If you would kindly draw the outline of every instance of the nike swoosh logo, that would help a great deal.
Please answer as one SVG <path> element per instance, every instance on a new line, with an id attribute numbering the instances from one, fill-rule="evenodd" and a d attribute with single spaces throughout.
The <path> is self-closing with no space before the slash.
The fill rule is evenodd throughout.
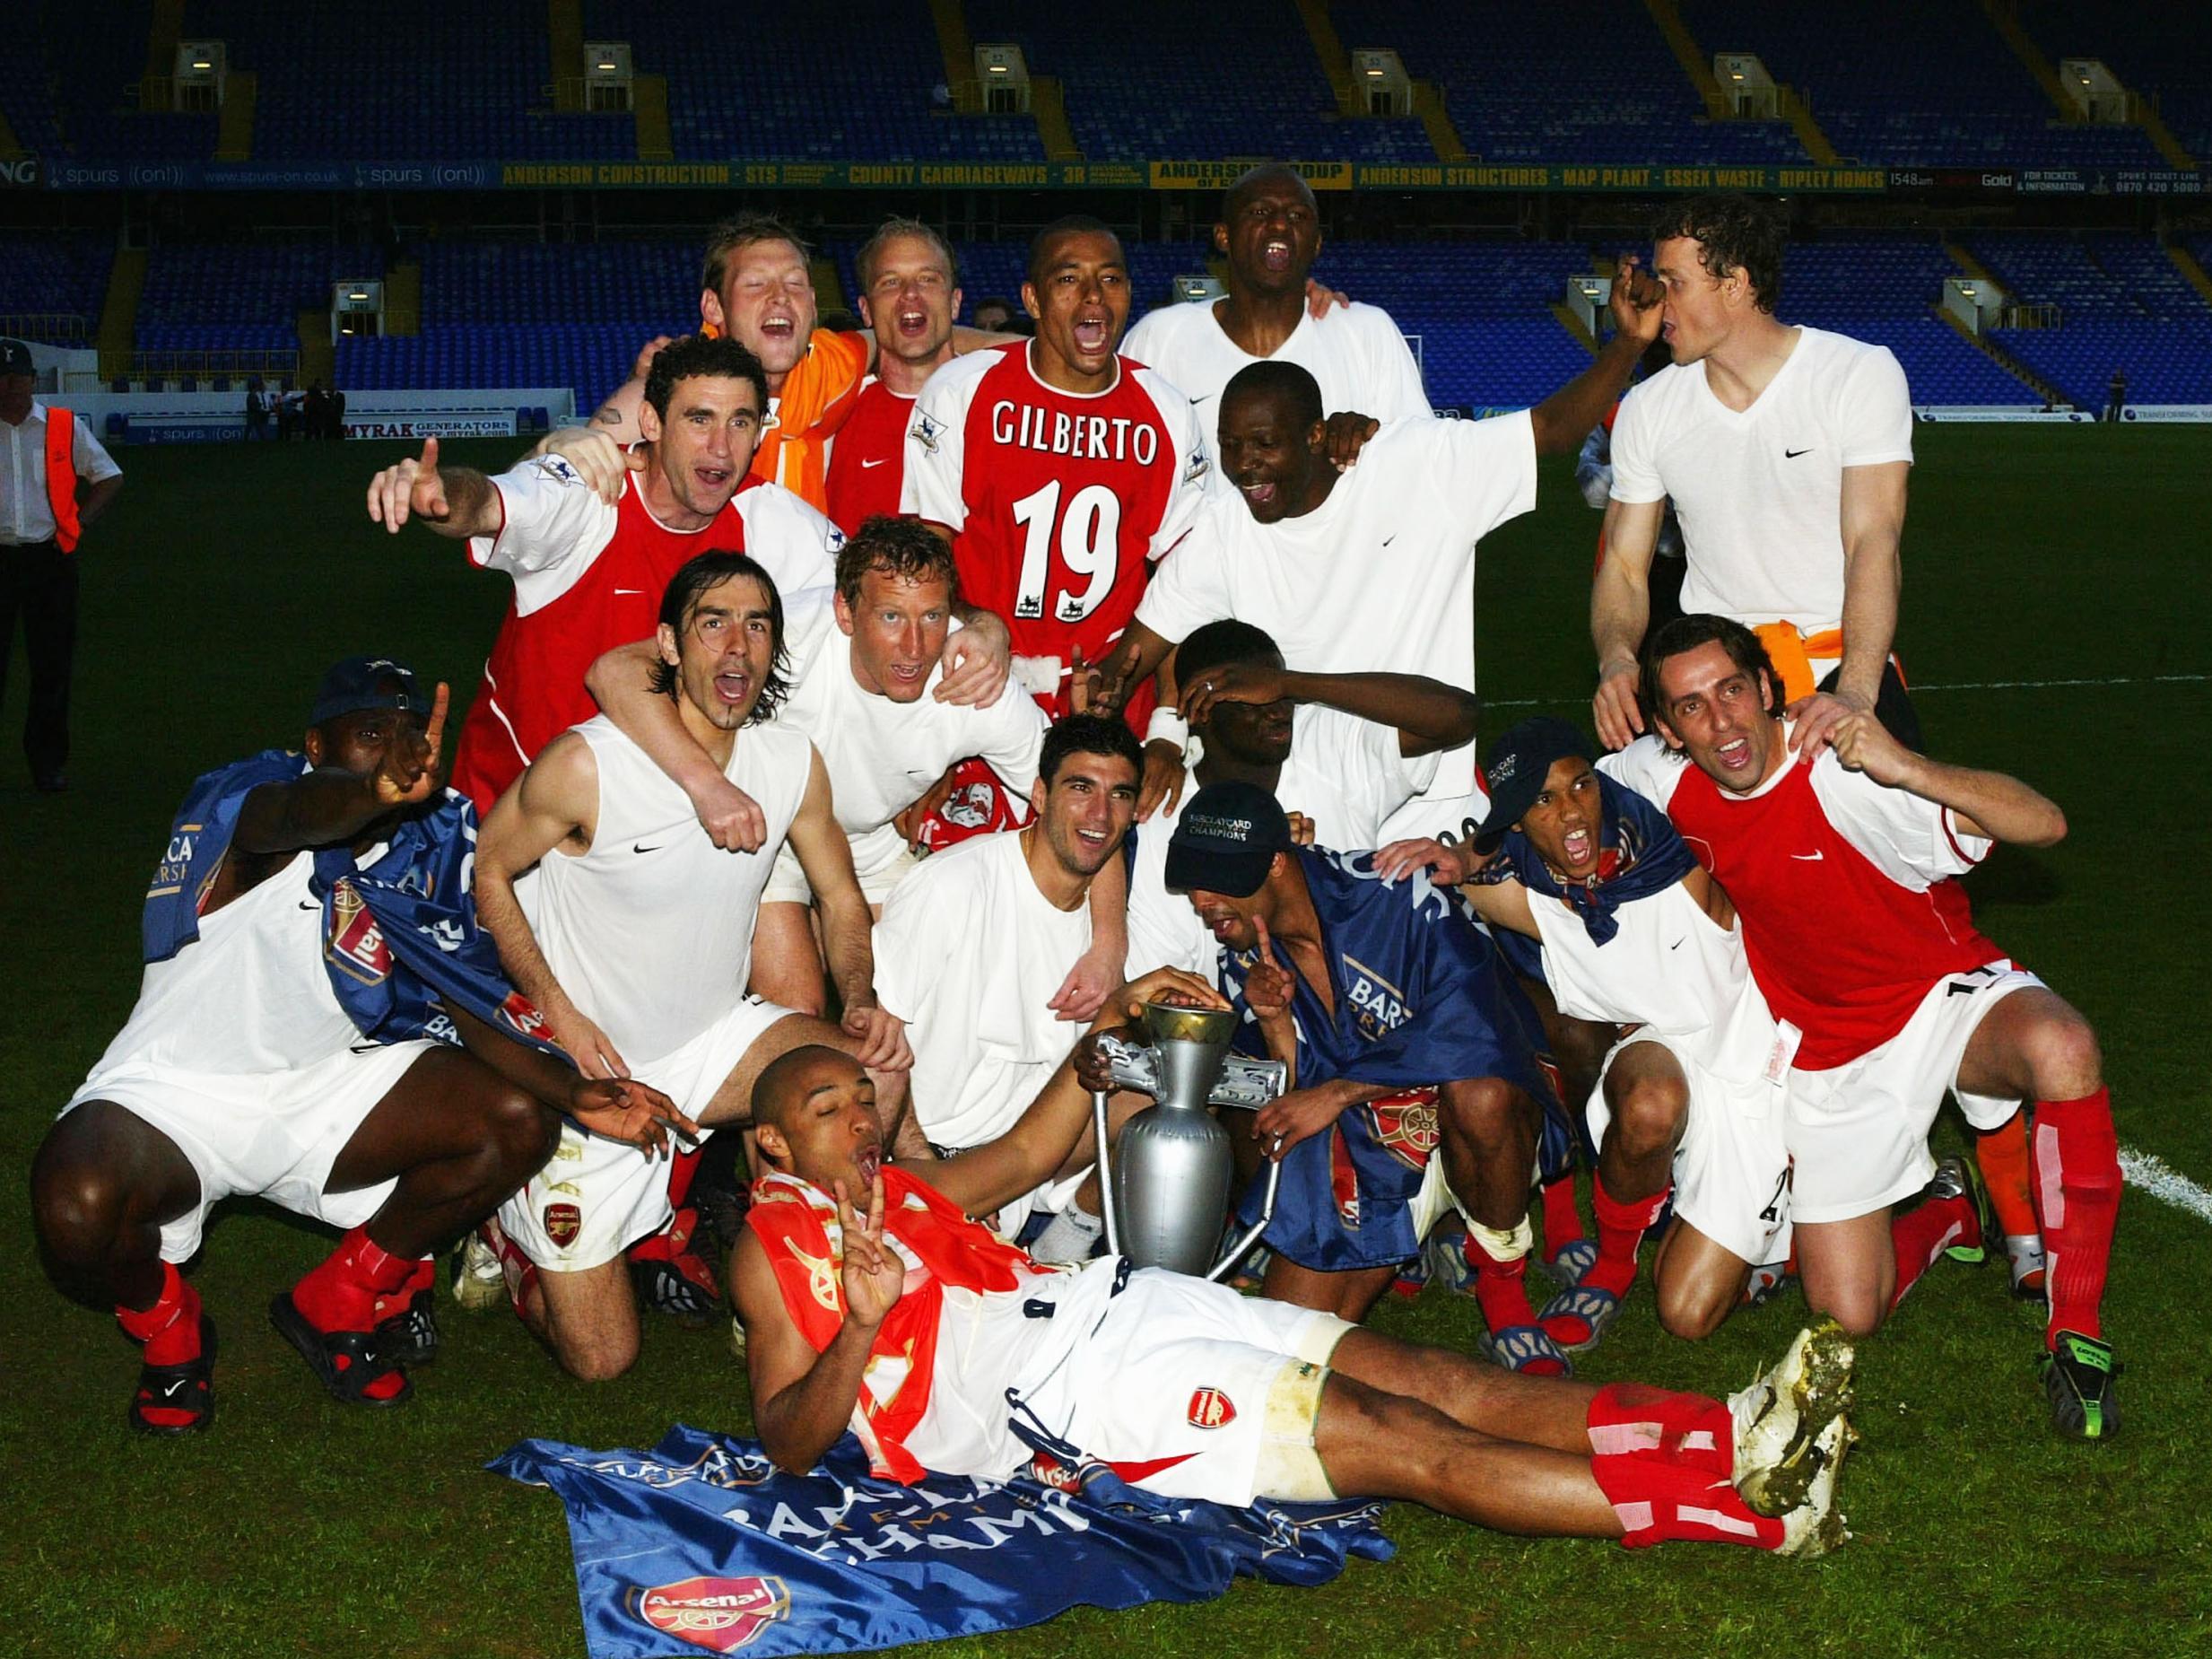
<path id="1" fill-rule="evenodd" d="M 1824 860 L 1824 852 L 1817 851 L 1808 854 L 1791 854 L 1793 860 L 1807 861 L 1819 861 Z"/>
<path id="2" fill-rule="evenodd" d="M 163 1397 L 172 1397 L 180 1390 L 187 1385 L 187 1379 L 177 1379 L 163 1388 L 162 1392 Z"/>
<path id="3" fill-rule="evenodd" d="M 1397 538 L 1395 534 L 1393 536 L 1385 538 L 1381 544 L 1382 546 L 1387 547 L 1391 545 Z"/>
<path id="4" fill-rule="evenodd" d="M 615 596 L 641 596 L 645 590 L 616 588 L 613 591 Z"/>
<path id="5" fill-rule="evenodd" d="M 1669 947 L 1670 951 L 1675 950 L 1679 948 L 1684 940 L 1678 939 L 1671 944 Z"/>
<path id="6" fill-rule="evenodd" d="M 1801 450 L 1785 450 L 1785 458 L 1795 458 L 1807 453 L 1812 452 L 1811 448 Z"/>
<path id="7" fill-rule="evenodd" d="M 860 461 L 860 465 L 863 469 L 872 469 L 886 464 L 889 458 L 864 458 Z"/>
<path id="8" fill-rule="evenodd" d="M 1191 397 L 1189 401 L 1194 407 L 1210 399 L 1214 394 L 1207 394 Z"/>
<path id="9" fill-rule="evenodd" d="M 632 853 L 642 854 L 660 850 L 660 844 L 648 846 L 642 843 L 633 843 Z"/>
<path id="10" fill-rule="evenodd" d="M 321 905 L 318 900 L 300 901 L 298 908 L 302 911 L 320 910 Z"/>

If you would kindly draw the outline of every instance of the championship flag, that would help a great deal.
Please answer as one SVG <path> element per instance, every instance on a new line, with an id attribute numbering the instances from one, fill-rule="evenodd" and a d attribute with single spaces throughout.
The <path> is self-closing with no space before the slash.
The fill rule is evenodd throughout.
<path id="1" fill-rule="evenodd" d="M 933 1474 L 912 1487 L 872 1478 L 859 1442 L 847 1434 L 807 1475 L 778 1471 L 759 1444 L 676 1426 L 652 1451 L 594 1452 L 539 1439 L 518 1444 L 488 1466 L 520 1482 L 549 1486 L 567 1508 L 588 1652 L 593 1659 L 695 1658 L 701 1652 L 766 1655 L 860 1652 L 1032 1625 L 1084 1603 L 1109 1608 L 1216 1598 L 1241 1572 L 1278 1584 L 1315 1585 L 1336 1576 L 1350 1555 L 1388 1559 L 1394 1548 L 1377 1528 L 1377 1503 L 1257 1504 L 1245 1510 L 1140 1492 L 1093 1461 L 1070 1466 L 1041 1453 L 1029 1472 L 1006 1482 Z"/>

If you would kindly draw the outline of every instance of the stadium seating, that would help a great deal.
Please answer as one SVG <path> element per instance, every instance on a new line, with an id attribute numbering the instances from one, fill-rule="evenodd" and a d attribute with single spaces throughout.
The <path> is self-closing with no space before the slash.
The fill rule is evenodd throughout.
<path id="1" fill-rule="evenodd" d="M 1416 119 L 1339 119 L 1334 92 L 1290 0 L 1258 0 L 1233 6 L 1194 6 L 1182 0 L 1124 0 L 1108 26 L 1080 9 L 1010 0 L 967 0 L 967 19 L 973 39 L 1020 43 L 1032 72 L 1059 77 L 1077 145 L 1091 161 L 1239 157 L 1433 162 L 1436 152 Z"/>
<path id="2" fill-rule="evenodd" d="M 2060 320 L 2056 327 L 2001 329 L 1995 337 L 2008 351 L 2083 406 L 2102 406 L 2113 370 L 2125 370 L 2130 400 L 2138 403 L 2212 403 L 2212 310 L 2148 240 L 2110 233 L 2077 237 L 2006 231 L 1973 235 L 1966 245 L 2020 303 L 2058 305 Z"/>
<path id="3" fill-rule="evenodd" d="M 1398 48 L 1410 75 L 1442 83 L 1449 114 L 1468 149 L 1488 162 L 1632 162 L 1650 159 L 1721 164 L 1804 164 L 1807 158 L 1789 127 L 1779 123 L 1713 122 L 1644 8 L 1607 0 L 1560 0 L 1538 8 L 1472 4 L 1420 0 L 1339 0 L 1330 13 L 1345 46 Z"/>
<path id="4" fill-rule="evenodd" d="M 1680 13 L 1704 51 L 1755 51 L 1774 76 L 1806 95 L 1823 130 L 1846 159 L 1887 166 L 2012 167 L 2160 167 L 2165 163 L 2138 128 L 2064 124 L 2024 65 L 2011 54 L 1974 0 L 1928 0 L 1883 8 L 1878 27 L 1829 8 L 1772 4 L 1768 0 L 1682 0 Z"/>
<path id="5" fill-rule="evenodd" d="M 463 6 L 433 0 L 382 0 L 372 9 L 347 16 L 292 0 L 186 0 L 188 30 L 228 41 L 231 67 L 256 73 L 258 83 L 253 153 L 258 161 L 459 162 L 634 158 L 634 124 L 628 114 L 556 114 L 550 109 L 552 74 L 546 8 L 532 0 L 474 0 Z"/>
<path id="6" fill-rule="evenodd" d="M 298 347 L 297 312 L 328 310 L 333 280 L 380 275 L 384 266 L 382 249 L 370 246 L 337 248 L 323 243 L 179 244 L 158 247 L 151 254 L 137 316 L 136 344 L 141 352 L 291 351 Z"/>
<path id="7" fill-rule="evenodd" d="M 1025 116 L 961 117 L 933 112 L 930 92 L 944 77 L 944 61 L 926 0 L 809 0 L 756 19 L 744 11 L 709 14 L 646 4 L 588 0 L 583 11 L 588 38 L 630 41 L 638 69 L 667 76 L 671 135 L 677 156 L 687 159 L 1042 161 L 1044 156 L 1033 120 Z M 754 32 L 774 39 L 773 52 L 757 49 Z"/>
<path id="8" fill-rule="evenodd" d="M 2028 32 L 2053 63 L 2068 57 L 2102 59 L 2133 92 L 2155 97 L 2162 118 L 2179 142 L 2199 162 L 2212 162 L 2212 31 L 2207 28 L 2203 6 L 2195 0 L 2133 0 L 2129 5 L 2086 7 L 2068 0 L 2020 0 L 2020 17 Z"/>
<path id="9" fill-rule="evenodd" d="M 106 238 L 21 235 L 0 235 L 0 315 L 16 319 L 8 324 L 30 336 L 57 344 L 84 344 L 96 332 L 113 258 L 113 242 Z"/>

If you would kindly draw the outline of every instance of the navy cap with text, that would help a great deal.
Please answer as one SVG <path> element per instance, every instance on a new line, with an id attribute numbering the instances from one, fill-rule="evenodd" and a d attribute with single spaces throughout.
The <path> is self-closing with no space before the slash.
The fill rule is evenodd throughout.
<path id="1" fill-rule="evenodd" d="M 1523 817 L 1543 790 L 1551 766 L 1563 757 L 1591 760 L 1604 752 L 1573 724 L 1554 717 L 1532 717 L 1517 723 L 1494 741 L 1483 758 L 1483 781 L 1491 802 L 1488 814 L 1475 836 L 1475 845 L 1485 851 L 1495 847 L 1515 824 Z"/>
<path id="2" fill-rule="evenodd" d="M 1264 884 L 1275 854 L 1293 847 L 1287 816 L 1273 793 L 1250 783 L 1234 780 L 1202 787 L 1182 808 L 1168 849 L 1163 884 L 1171 889 L 1213 892 L 1237 898 L 1249 897 Z"/>

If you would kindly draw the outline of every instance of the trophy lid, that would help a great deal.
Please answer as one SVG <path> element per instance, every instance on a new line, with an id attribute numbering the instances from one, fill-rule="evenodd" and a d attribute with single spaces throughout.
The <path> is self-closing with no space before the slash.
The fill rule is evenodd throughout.
<path id="1" fill-rule="evenodd" d="M 1187 1041 L 1211 1046 L 1226 1046 L 1234 1035 L 1240 1018 L 1234 1010 L 1179 1006 L 1163 1002 L 1145 1003 L 1142 1020 L 1147 1036 L 1153 1041 Z"/>

